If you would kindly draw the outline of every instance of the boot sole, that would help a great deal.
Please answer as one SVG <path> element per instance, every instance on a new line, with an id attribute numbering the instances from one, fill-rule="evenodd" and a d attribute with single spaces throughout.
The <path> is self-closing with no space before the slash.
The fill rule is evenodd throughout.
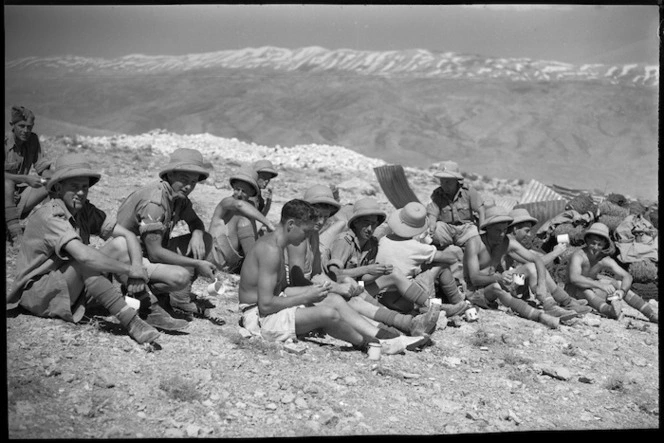
<path id="1" fill-rule="evenodd" d="M 431 338 L 428 336 L 423 336 L 421 339 L 406 346 L 406 350 L 411 351 L 413 351 L 417 349 L 425 346 L 431 343 Z"/>

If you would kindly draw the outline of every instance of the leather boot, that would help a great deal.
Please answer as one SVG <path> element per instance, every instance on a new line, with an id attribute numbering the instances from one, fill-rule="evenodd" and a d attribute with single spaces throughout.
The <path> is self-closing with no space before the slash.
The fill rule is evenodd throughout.
<path id="1" fill-rule="evenodd" d="M 579 303 L 575 300 L 571 298 L 566 303 L 562 305 L 565 309 L 574 311 L 578 314 L 580 315 L 584 315 L 592 311 L 592 308 L 586 305 Z"/>
<path id="2" fill-rule="evenodd" d="M 187 320 L 174 318 L 156 302 L 150 306 L 149 310 L 140 312 L 140 317 L 148 324 L 162 331 L 180 331 L 185 329 L 189 326 L 189 322 Z"/>
<path id="3" fill-rule="evenodd" d="M 431 303 L 429 309 L 426 313 L 418 315 L 412 320 L 410 332 L 409 336 L 422 336 L 425 334 L 431 334 L 435 331 L 439 317 L 441 312 L 439 304 Z"/>
<path id="4" fill-rule="evenodd" d="M 541 312 L 537 321 L 552 329 L 558 329 L 560 321 L 558 317 L 554 317 L 543 312 Z"/>
<path id="5" fill-rule="evenodd" d="M 125 306 L 116 316 L 120 322 L 127 330 L 130 337 L 140 344 L 149 343 L 156 341 L 160 334 L 156 329 L 143 321 L 135 310 L 127 306 Z"/>
<path id="6" fill-rule="evenodd" d="M 551 316 L 559 318 L 561 322 L 565 322 L 577 317 L 578 315 L 576 311 L 564 309 L 562 307 L 555 305 L 549 307 L 544 309 L 544 313 Z"/>

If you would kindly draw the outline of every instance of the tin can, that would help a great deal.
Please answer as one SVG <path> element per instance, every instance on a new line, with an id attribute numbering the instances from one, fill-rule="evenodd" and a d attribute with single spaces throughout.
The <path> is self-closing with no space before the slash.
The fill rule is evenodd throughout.
<path id="1" fill-rule="evenodd" d="M 380 343 L 369 343 L 368 349 L 367 353 L 370 360 L 380 360 L 381 356 L 381 347 Z"/>

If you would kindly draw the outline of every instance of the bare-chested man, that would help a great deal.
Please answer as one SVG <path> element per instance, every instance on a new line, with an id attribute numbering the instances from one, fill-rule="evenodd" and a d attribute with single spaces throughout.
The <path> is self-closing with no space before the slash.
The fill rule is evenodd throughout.
<path id="1" fill-rule="evenodd" d="M 608 227 L 601 223 L 593 223 L 583 235 L 586 245 L 571 256 L 568 265 L 568 282 L 565 289 L 571 296 L 580 299 L 586 299 L 593 308 L 610 318 L 617 319 L 622 318 L 621 300 L 642 313 L 653 323 L 658 323 L 658 314 L 653 307 L 630 289 L 633 280 L 632 276 L 611 257 L 615 247 L 611 241 Z M 602 271 L 609 271 L 615 275 L 616 279 L 601 275 Z"/>
<path id="2" fill-rule="evenodd" d="M 380 343 L 383 354 L 394 354 L 403 352 L 412 345 L 419 345 L 418 340 L 422 338 L 400 336 L 392 339 L 379 340 L 376 336 L 379 329 L 367 322 L 363 327 L 352 326 L 345 319 L 351 313 L 357 315 L 341 296 L 329 293 L 329 283 L 298 287 L 286 287 L 286 270 L 284 262 L 284 252 L 287 246 L 301 244 L 314 229 L 318 214 L 310 204 L 302 200 L 292 200 L 283 205 L 280 222 L 273 231 L 260 238 L 245 258 L 240 275 L 239 294 L 240 309 L 242 313 L 241 325 L 255 333 L 258 329 L 263 338 L 272 341 L 284 341 L 304 335 L 314 330 L 320 329 L 334 337 L 352 344 L 356 348 L 364 351 L 371 342 Z"/>
<path id="3" fill-rule="evenodd" d="M 234 195 L 222 199 L 216 207 L 212 216 L 208 231 L 214 240 L 213 261 L 218 270 L 234 273 L 239 273 L 244 256 L 251 250 L 258 236 L 255 220 L 259 221 L 271 232 L 274 228 L 264 215 L 248 199 L 259 195 L 259 186 L 257 180 L 258 174 L 254 170 L 240 169 L 229 179 Z"/>
<path id="4" fill-rule="evenodd" d="M 551 299 L 546 287 L 546 269 L 541 259 L 515 240 L 511 240 L 507 235 L 508 226 L 513 220 L 506 209 L 499 206 L 487 207 L 484 220 L 480 227 L 485 232 L 468 240 L 464 254 L 464 277 L 468 286 L 468 300 L 477 305 L 484 308 L 497 307 L 496 299 L 524 318 L 539 322 L 551 328 L 557 328 L 560 322 L 572 321 L 578 313 L 562 309 L 553 302 L 545 304 L 545 311 L 535 309 L 525 302 L 511 295 L 514 271 L 508 269 L 506 262 L 508 255 L 523 263 L 534 263 L 537 276 L 537 283 L 535 287 L 535 295 L 541 302 Z"/>

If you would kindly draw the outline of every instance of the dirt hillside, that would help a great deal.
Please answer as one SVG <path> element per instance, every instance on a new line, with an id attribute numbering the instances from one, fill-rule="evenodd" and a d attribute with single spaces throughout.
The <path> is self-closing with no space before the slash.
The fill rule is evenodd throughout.
<path id="1" fill-rule="evenodd" d="M 238 333 L 237 276 L 225 276 L 226 291 L 212 313 L 226 324 L 197 317 L 183 334 L 163 334 L 157 347 L 145 347 L 135 344 L 110 317 L 94 316 L 80 326 L 11 312 L 6 318 L 8 438 L 130 438 L 335 436 L 393 434 L 469 434 L 497 432 L 636 429 L 652 431 L 659 429 L 659 346 L 658 325 L 647 323 L 642 315 L 628 308 L 626 318 L 620 322 L 590 314 L 577 324 L 554 331 L 504 310 L 481 311 L 479 322 L 442 322 L 432 337 L 435 344 L 419 352 L 384 357 L 378 363 L 327 336 L 300 341 L 306 350 L 301 354 L 290 353 L 281 346 L 243 337 Z M 207 225 L 216 202 L 231 193 L 226 178 L 240 165 L 264 156 L 276 163 L 281 174 L 273 183 L 275 203 L 268 218 L 276 222 L 283 202 L 302 195 L 307 187 L 318 182 L 339 184 L 343 204 L 373 192 L 387 211 L 391 209 L 370 168 L 381 163 L 340 148 L 309 145 L 290 148 L 252 145 L 205 135 L 182 136 L 156 131 L 142 136 L 97 138 L 76 136 L 43 139 L 43 147 L 51 158 L 68 151 L 84 151 L 104 175 L 88 196 L 94 204 L 112 214 L 129 191 L 154 179 L 174 148 L 183 147 L 199 148 L 214 167 L 214 173 L 192 193 L 193 204 Z M 480 178 L 476 183 L 485 197 L 519 197 L 523 182 Z M 423 201 L 436 185 L 428 171 L 408 170 L 409 182 Z M 7 288 L 11 286 L 15 273 L 16 249 L 6 246 Z M 210 282 L 199 278 L 193 291 L 203 293 Z"/>

